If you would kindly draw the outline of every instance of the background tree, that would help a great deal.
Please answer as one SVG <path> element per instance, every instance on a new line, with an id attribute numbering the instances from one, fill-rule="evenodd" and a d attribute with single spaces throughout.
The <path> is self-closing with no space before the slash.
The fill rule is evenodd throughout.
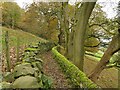
<path id="1" fill-rule="evenodd" d="M 12 28 L 17 27 L 18 27 L 19 22 L 21 17 L 22 11 L 22 9 L 16 4 L 18 3 L 12 2 L 6 2 L 2 3 L 2 25 L 4 25 Z"/>
<path id="2" fill-rule="evenodd" d="M 58 28 L 57 24 L 58 26 L 58 21 L 56 15 L 56 13 L 54 9 L 55 7 L 50 4 L 51 3 L 39 2 L 35 2 L 33 3 L 29 6 L 27 8 L 23 16 L 21 24 L 21 26 L 19 27 L 23 28 L 24 31 L 30 32 L 36 35 L 51 41 L 56 42 L 58 41 L 57 35 L 58 33 L 57 26 Z M 54 37 L 54 38 L 51 37 L 55 36 Z"/>

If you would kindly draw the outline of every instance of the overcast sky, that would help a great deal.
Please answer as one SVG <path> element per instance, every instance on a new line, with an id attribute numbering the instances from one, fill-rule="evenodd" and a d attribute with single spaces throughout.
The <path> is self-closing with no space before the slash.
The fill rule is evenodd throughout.
<path id="1" fill-rule="evenodd" d="M 119 0 L 98 0 L 98 3 L 99 1 L 101 5 L 105 7 L 101 9 L 107 13 L 107 17 L 109 18 L 113 18 L 116 14 L 115 10 L 113 8 L 117 7 L 117 4 Z M 15 0 L 15 2 L 17 2 L 19 6 L 23 8 L 27 2 L 28 5 L 29 4 L 30 4 L 34 1 L 32 0 Z M 76 0 L 71 0 L 71 2 L 74 2 Z M 53 1 L 54 1 L 55 0 L 53 0 Z M 90 0 L 88 0 L 88 1 L 89 1 Z"/>

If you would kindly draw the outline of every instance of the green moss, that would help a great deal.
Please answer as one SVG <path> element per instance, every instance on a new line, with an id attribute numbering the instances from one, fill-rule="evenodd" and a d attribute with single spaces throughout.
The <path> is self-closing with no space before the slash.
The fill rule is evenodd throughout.
<path id="1" fill-rule="evenodd" d="M 35 51 L 40 49 L 32 48 L 27 48 L 26 51 Z"/>
<path id="2" fill-rule="evenodd" d="M 88 78 L 83 72 L 79 70 L 80 69 L 76 67 L 73 63 L 69 61 L 62 55 L 57 51 L 57 47 L 58 46 L 54 47 L 53 46 L 52 51 L 54 55 L 54 57 L 56 60 L 60 65 L 65 74 L 70 80 L 75 87 L 91 88 L 98 88 L 98 86 L 89 79 Z"/>

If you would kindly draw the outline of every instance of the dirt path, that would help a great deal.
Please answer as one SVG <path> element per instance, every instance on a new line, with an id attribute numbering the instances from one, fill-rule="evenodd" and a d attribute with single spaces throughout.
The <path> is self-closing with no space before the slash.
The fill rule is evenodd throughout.
<path id="1" fill-rule="evenodd" d="M 46 75 L 50 76 L 53 80 L 53 88 L 71 88 L 71 86 L 68 82 L 68 81 L 65 76 L 62 72 L 59 66 L 55 60 L 53 59 L 52 54 L 51 52 L 49 52 L 42 54 L 41 57 L 42 58 L 44 63 L 43 66 L 43 70 Z"/>

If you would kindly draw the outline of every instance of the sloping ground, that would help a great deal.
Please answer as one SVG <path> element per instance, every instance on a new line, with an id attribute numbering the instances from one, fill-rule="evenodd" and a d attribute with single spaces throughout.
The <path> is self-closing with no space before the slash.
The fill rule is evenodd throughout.
<path id="1" fill-rule="evenodd" d="M 44 64 L 43 66 L 44 70 L 43 68 L 45 74 L 51 77 L 53 81 L 53 88 L 71 88 L 71 86 L 63 73 L 60 68 L 56 61 L 53 59 L 52 54 L 51 52 L 47 52 L 45 53 L 40 56 L 43 60 Z"/>
<path id="2" fill-rule="evenodd" d="M 109 68 L 111 69 L 107 69 L 103 70 L 101 74 L 100 73 L 100 78 L 99 79 L 96 83 L 103 88 L 118 88 L 118 70 L 114 68 Z M 85 62 L 84 70 L 87 75 L 89 75 L 92 70 L 94 69 L 97 64 L 97 60 L 96 62 L 95 59 L 92 58 L 87 55 L 86 57 L 85 55 L 85 60 L 84 64 Z"/>
<path id="3" fill-rule="evenodd" d="M 37 43 L 40 41 L 45 42 L 47 41 L 41 38 L 37 37 L 36 36 L 29 33 L 25 32 L 21 30 L 15 30 L 4 27 L 1 27 L 0 28 L 2 28 L 2 40 L 3 52 L 4 52 L 5 46 L 5 39 L 4 41 L 5 36 L 5 32 L 8 31 L 9 33 L 9 37 L 10 53 L 10 58 L 12 66 L 13 69 L 15 62 L 16 64 L 16 49 L 17 41 L 17 37 L 19 37 L 20 41 L 19 40 L 20 44 L 20 52 L 18 53 L 22 54 L 24 50 L 27 46 L 26 45 Z M 52 53 L 51 52 L 47 52 L 43 54 L 42 53 L 42 57 L 44 61 L 44 71 L 46 75 L 50 76 L 53 80 L 53 88 L 69 88 L 71 87 L 68 82 L 68 81 L 65 77 L 61 70 L 60 70 L 59 66 L 52 57 Z M 6 71 L 5 54 L 5 53 L 1 53 L 3 54 L 2 61 L 3 66 L 2 67 L 2 71 L 4 72 Z"/>
<path id="4" fill-rule="evenodd" d="M 20 44 L 19 48 L 19 52 L 20 56 L 19 54 L 20 57 L 26 47 L 29 45 L 30 45 L 40 42 L 38 41 L 45 42 L 47 41 L 43 39 L 32 34 L 25 32 L 21 30 L 16 30 L 4 27 L 1 27 L 0 25 L 0 34 L 2 34 L 2 38 L 0 38 L 0 45 L 2 42 L 2 60 L 1 58 L 2 64 L 2 70 L 3 72 L 6 71 L 6 63 L 5 59 L 6 61 L 5 52 L 5 47 L 6 49 L 5 44 L 5 34 L 7 30 L 9 34 L 9 43 L 10 55 L 10 59 L 12 66 L 11 68 L 13 68 L 15 63 L 16 63 L 16 55 L 17 41 L 18 39 L 17 38 L 19 37 L 19 46 Z"/>
<path id="5" fill-rule="evenodd" d="M 44 42 L 47 41 L 43 39 L 32 34 L 25 32 L 21 30 L 17 30 L 16 28 L 16 30 L 4 27 L 0 27 L 0 30 L 2 30 L 2 47 L 4 50 L 5 46 L 5 32 L 8 31 L 9 33 L 9 43 L 10 47 L 18 45 L 17 44 L 17 39 L 19 36 L 19 41 L 20 45 L 27 45 L 36 43 L 40 41 Z"/>

